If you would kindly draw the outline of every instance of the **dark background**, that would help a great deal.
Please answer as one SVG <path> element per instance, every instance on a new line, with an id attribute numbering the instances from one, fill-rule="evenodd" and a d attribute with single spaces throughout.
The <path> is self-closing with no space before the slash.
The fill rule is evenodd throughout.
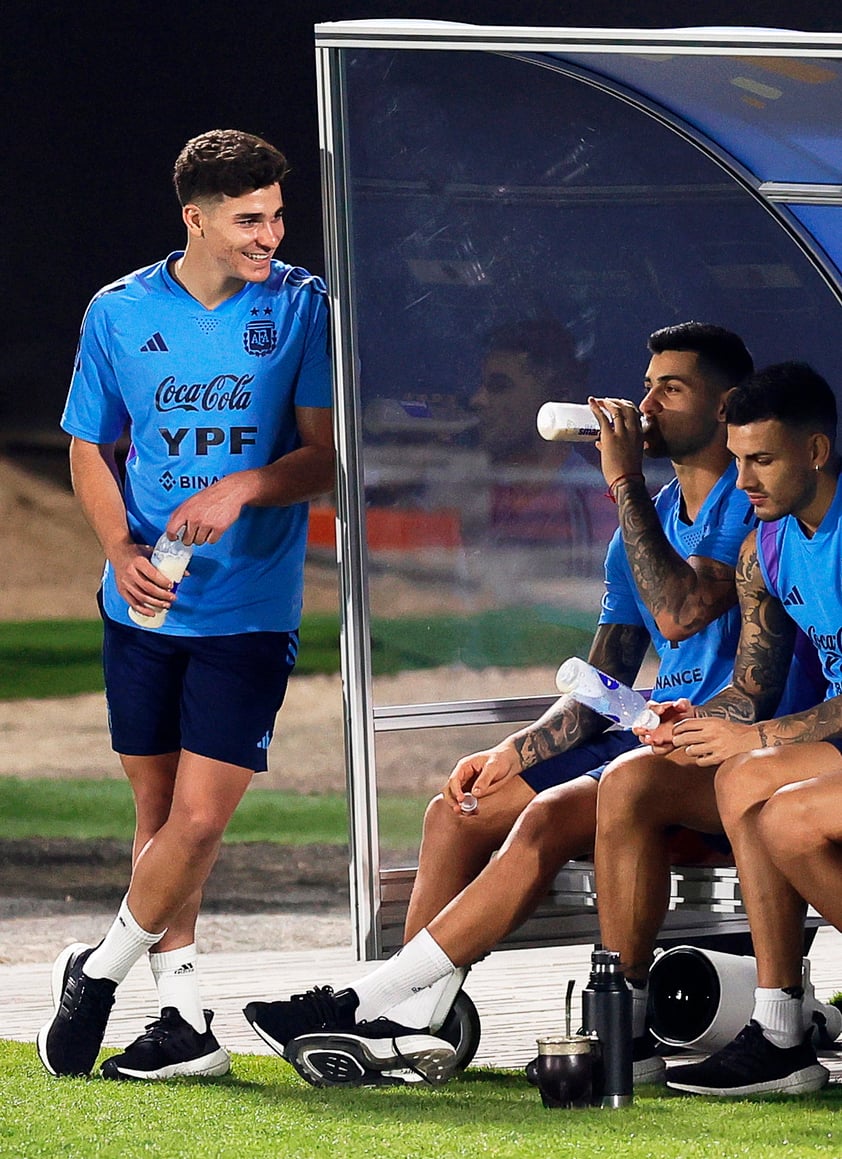
<path id="1" fill-rule="evenodd" d="M 323 273 L 313 25 L 328 20 L 395 17 L 441 19 L 504 25 L 657 27 L 739 25 L 833 31 L 842 23 L 837 4 L 823 0 L 689 3 L 685 0 L 652 0 L 637 4 L 614 0 L 301 0 L 297 3 L 218 2 L 30 3 L 16 0 L 2 16 L 5 182 L 2 260 L 4 292 L 0 403 L 0 449 L 38 464 L 30 450 L 56 433 L 82 312 L 98 287 L 181 246 L 182 230 L 170 179 L 171 165 L 184 140 L 211 127 L 237 127 L 263 135 L 286 152 L 293 167 L 285 189 L 287 235 L 279 256 Z"/>

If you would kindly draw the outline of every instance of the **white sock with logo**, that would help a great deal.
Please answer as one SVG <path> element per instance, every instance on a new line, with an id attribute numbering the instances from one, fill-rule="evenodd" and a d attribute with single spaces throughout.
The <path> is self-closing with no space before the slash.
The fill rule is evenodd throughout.
<path id="1" fill-rule="evenodd" d="M 785 989 L 757 987 L 755 991 L 755 1002 L 752 1017 L 761 1025 L 765 1037 L 774 1045 L 783 1049 L 789 1049 L 798 1045 L 804 1040 L 803 1005 L 799 987 L 790 989 L 797 989 L 800 993 L 794 994 Z"/>
<path id="2" fill-rule="evenodd" d="M 92 978 L 108 978 L 119 984 L 125 979 L 133 965 L 154 945 L 163 937 L 166 930 L 156 933 L 147 931 L 140 927 L 129 910 L 126 897 L 124 898 L 114 922 L 101 943 L 89 956 L 83 966 L 83 973 Z"/>
<path id="3" fill-rule="evenodd" d="M 159 953 L 149 952 L 149 961 L 158 994 L 160 1011 L 167 1007 L 175 1007 L 183 1018 L 200 1034 L 206 1031 L 206 1021 L 198 985 L 196 944 L 194 943 L 185 947 Z"/>
<path id="4" fill-rule="evenodd" d="M 432 986 L 441 979 L 452 974 L 456 967 L 426 929 L 423 929 L 394 956 L 370 974 L 358 980 L 352 987 L 360 1000 L 355 1016 L 357 1022 L 370 1021 L 383 1015 L 420 991 Z"/>

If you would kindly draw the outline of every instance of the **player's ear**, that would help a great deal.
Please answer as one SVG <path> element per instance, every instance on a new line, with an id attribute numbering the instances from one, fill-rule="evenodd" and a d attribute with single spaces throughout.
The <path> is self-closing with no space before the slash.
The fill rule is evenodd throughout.
<path id="1" fill-rule="evenodd" d="M 182 216 L 188 232 L 191 236 L 204 237 L 204 232 L 203 226 L 204 220 L 204 213 L 200 206 L 194 203 L 187 203 L 182 210 Z"/>
<path id="2" fill-rule="evenodd" d="M 811 462 L 816 470 L 820 470 L 826 466 L 831 456 L 833 449 L 833 444 L 826 434 L 820 432 L 816 432 L 811 436 L 810 443 Z"/>
<path id="3" fill-rule="evenodd" d="M 723 423 L 725 422 L 726 409 L 728 401 L 735 388 L 731 387 L 721 392 L 719 407 L 717 414 L 717 420 Z"/>

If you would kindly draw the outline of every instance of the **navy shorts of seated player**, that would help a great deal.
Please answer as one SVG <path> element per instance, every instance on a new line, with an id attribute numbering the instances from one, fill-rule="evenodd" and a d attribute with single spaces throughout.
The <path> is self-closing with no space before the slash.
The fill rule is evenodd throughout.
<path id="1" fill-rule="evenodd" d="M 185 750 L 213 760 L 259 772 L 267 770 L 267 752 L 277 713 L 282 705 L 298 649 L 298 633 L 261 631 L 222 636 L 176 636 L 125 626 L 104 616 L 103 661 L 112 749 L 125 756 L 152 756 Z"/>

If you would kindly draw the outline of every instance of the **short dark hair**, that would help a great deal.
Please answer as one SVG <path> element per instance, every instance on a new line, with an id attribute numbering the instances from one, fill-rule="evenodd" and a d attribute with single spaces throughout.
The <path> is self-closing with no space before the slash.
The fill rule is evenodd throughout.
<path id="1" fill-rule="evenodd" d="M 215 129 L 193 138 L 185 144 L 175 162 L 173 180 L 179 201 L 182 206 L 203 198 L 235 197 L 282 182 L 288 171 L 287 159 L 273 146 L 261 138 L 238 130 L 228 129 Z"/>
<path id="2" fill-rule="evenodd" d="M 837 424 L 837 403 L 833 391 L 825 379 L 805 362 L 789 361 L 771 365 L 753 375 L 729 395 L 726 406 L 726 423 L 737 426 L 743 426 L 753 422 L 776 420 L 787 426 L 824 433 L 835 443 Z"/>
<path id="3" fill-rule="evenodd" d="M 573 334 L 559 319 L 551 317 L 542 317 L 515 321 L 501 325 L 489 333 L 486 340 L 486 353 L 502 352 L 525 354 L 530 368 L 544 378 L 551 378 L 558 374 L 569 375 L 571 363 L 580 363 Z"/>
<path id="4" fill-rule="evenodd" d="M 753 359 L 741 338 L 735 333 L 717 325 L 689 321 L 655 330 L 649 337 L 648 346 L 651 353 L 658 354 L 668 351 L 694 351 L 703 370 L 720 378 L 725 386 L 735 386 L 751 375 L 754 369 Z"/>

